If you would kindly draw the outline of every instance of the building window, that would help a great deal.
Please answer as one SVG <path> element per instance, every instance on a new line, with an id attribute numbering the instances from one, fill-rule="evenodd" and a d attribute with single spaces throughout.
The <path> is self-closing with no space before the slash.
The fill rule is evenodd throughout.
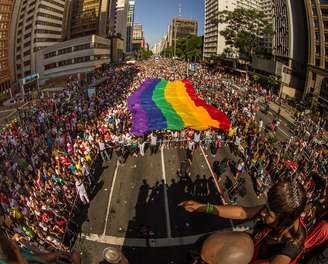
<path id="1" fill-rule="evenodd" d="M 34 46 L 33 51 L 36 52 L 44 48 L 45 47 L 35 47 Z"/>
<path id="2" fill-rule="evenodd" d="M 67 59 L 69 60 L 65 60 L 61 61 L 58 63 L 59 67 L 69 65 L 73 64 L 72 63 L 72 59 Z"/>
<path id="3" fill-rule="evenodd" d="M 316 41 L 320 41 L 320 32 L 315 32 Z"/>
<path id="4" fill-rule="evenodd" d="M 63 19 L 64 18 L 57 16 L 48 14 L 40 12 L 39 13 L 38 11 L 37 16 L 42 17 L 48 18 L 60 21 L 61 23 Z"/>
<path id="5" fill-rule="evenodd" d="M 56 42 L 60 40 L 61 39 L 51 38 L 34 38 L 34 43 L 39 42 Z"/>
<path id="6" fill-rule="evenodd" d="M 56 63 L 53 63 L 45 65 L 45 70 L 49 70 L 57 67 Z"/>
<path id="7" fill-rule="evenodd" d="M 58 50 L 58 55 L 60 55 L 72 52 L 72 47 L 67 47 L 69 48 L 63 48 L 65 49 Z"/>
<path id="8" fill-rule="evenodd" d="M 320 59 L 316 59 L 315 62 L 315 66 L 320 67 Z"/>
<path id="9" fill-rule="evenodd" d="M 61 33 L 62 32 L 53 30 L 39 29 L 35 29 L 35 33 L 44 34 L 50 34 L 61 35 Z"/>
<path id="10" fill-rule="evenodd" d="M 39 8 L 41 8 L 45 10 L 53 12 L 58 14 L 62 14 L 64 12 L 61 10 L 59 10 L 55 8 L 51 7 L 41 4 L 40 3 Z"/>
<path id="11" fill-rule="evenodd" d="M 24 66 L 29 66 L 30 65 L 30 61 L 25 61 L 24 64 Z"/>
<path id="12" fill-rule="evenodd" d="M 37 25 L 51 26 L 54 27 L 60 27 L 61 29 L 61 24 L 50 22 L 38 20 L 36 22 Z"/>
<path id="13" fill-rule="evenodd" d="M 30 24 L 25 27 L 25 31 L 31 28 L 32 28 L 32 24 Z"/>
<path id="14" fill-rule="evenodd" d="M 55 5 L 60 7 L 64 8 L 64 4 L 62 4 L 52 0 L 44 0 L 44 1 Z"/>
<path id="15" fill-rule="evenodd" d="M 86 62 L 90 61 L 90 56 L 85 56 L 83 57 L 78 57 L 74 59 L 74 62 L 75 64 L 80 63 Z"/>
<path id="16" fill-rule="evenodd" d="M 49 59 L 47 58 L 55 57 L 57 55 L 56 52 L 57 51 L 52 51 L 54 52 L 47 53 L 44 55 L 44 59 Z"/>
<path id="17" fill-rule="evenodd" d="M 85 44 L 79 45 L 74 47 L 74 51 L 77 51 L 86 49 L 90 49 L 91 47 L 90 43 Z"/>
<path id="18" fill-rule="evenodd" d="M 32 53 L 30 52 L 32 51 L 28 50 L 24 52 L 23 55 L 24 57 L 30 55 Z"/>

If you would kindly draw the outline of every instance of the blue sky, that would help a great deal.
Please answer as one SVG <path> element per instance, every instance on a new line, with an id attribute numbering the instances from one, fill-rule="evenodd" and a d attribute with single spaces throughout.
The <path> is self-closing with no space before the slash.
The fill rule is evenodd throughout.
<path id="1" fill-rule="evenodd" d="M 197 20 L 199 24 L 198 29 L 198 34 L 203 36 L 204 26 L 204 0 L 136 0 L 135 13 L 135 21 L 142 24 L 144 29 L 145 39 L 150 45 L 151 48 L 164 34 L 167 30 L 170 21 L 173 17 L 178 16 L 179 4 L 180 3 L 182 8 L 181 17 L 189 18 Z"/>

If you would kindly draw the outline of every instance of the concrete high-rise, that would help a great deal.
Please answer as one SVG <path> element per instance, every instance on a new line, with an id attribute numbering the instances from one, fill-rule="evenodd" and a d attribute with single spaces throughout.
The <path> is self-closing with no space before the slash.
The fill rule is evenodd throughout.
<path id="1" fill-rule="evenodd" d="M 237 6 L 237 2 L 235 0 L 229 1 L 231 0 L 205 0 L 205 16 L 204 39 L 204 43 L 203 54 L 204 58 L 208 58 L 215 55 L 222 54 L 226 47 L 225 41 L 224 37 L 220 35 L 220 31 L 223 31 L 226 27 L 226 25 L 222 23 L 217 23 L 216 19 L 218 17 L 217 13 L 225 10 L 229 11 L 233 11 Z"/>
<path id="2" fill-rule="evenodd" d="M 114 54 L 122 54 L 123 52 L 118 52 L 118 40 L 114 37 L 115 24 L 116 0 L 71 0 L 66 10 L 65 23 L 65 40 L 55 45 L 50 46 L 37 53 L 37 70 L 40 75 L 40 83 L 51 82 L 59 82 L 66 79 L 64 78 L 72 75 L 79 78 L 85 76 L 86 73 L 95 69 L 101 65 L 109 63 L 113 60 Z"/>
<path id="3" fill-rule="evenodd" d="M 227 47 L 224 37 L 219 33 L 225 30 L 227 24 L 221 23 L 217 23 L 217 19 L 218 17 L 217 13 L 225 10 L 232 11 L 237 8 L 242 8 L 251 9 L 262 10 L 263 4 L 261 3 L 265 0 L 205 0 L 205 19 L 204 38 L 204 42 L 203 57 L 207 58 L 221 54 L 222 54 Z"/>
<path id="4" fill-rule="evenodd" d="M 126 40 L 127 42 L 127 33 L 128 21 L 129 1 L 127 0 L 119 0 L 117 1 L 116 10 L 115 30 L 116 35 L 117 34 L 121 34 L 120 35 L 123 40 L 124 50 L 125 53 L 126 51 L 127 45 Z"/>
<path id="5" fill-rule="evenodd" d="M 68 18 L 67 39 L 86 36 L 94 34 L 99 36 L 106 37 L 108 36 L 110 28 L 110 24 L 111 2 L 113 1 L 107 0 L 98 0 L 94 1 L 80 0 L 71 0 L 68 14 Z"/>
<path id="6" fill-rule="evenodd" d="M 10 29 L 11 19 L 15 1 L 11 0 L 0 0 L 0 94 L 3 93 L 9 94 L 11 90 L 10 71 L 9 63 L 9 59 L 10 55 L 9 56 L 10 36 Z"/>
<path id="7" fill-rule="evenodd" d="M 168 46 L 170 47 L 175 45 L 177 39 L 181 38 L 185 38 L 189 36 L 197 36 L 198 30 L 198 23 L 196 20 L 188 19 L 180 17 L 176 17 L 174 18 L 173 18 L 169 26 L 168 37 Z"/>
<path id="8" fill-rule="evenodd" d="M 145 46 L 144 33 L 142 24 L 138 23 L 134 23 L 133 30 L 132 50 L 133 51 L 138 51 L 143 48 L 145 48 Z"/>
<path id="9" fill-rule="evenodd" d="M 19 80 L 36 72 L 36 67 L 35 54 L 36 52 L 61 41 L 63 36 L 64 14 L 67 0 L 16 0 L 12 20 L 10 41 L 11 77 L 14 82 Z"/>
<path id="10" fill-rule="evenodd" d="M 135 1 L 129 1 L 128 14 L 127 25 L 126 42 L 126 52 L 128 53 L 132 52 L 132 48 L 133 30 L 134 21 L 135 11 Z"/>
<path id="11" fill-rule="evenodd" d="M 306 98 L 309 94 L 312 98 L 312 103 L 317 106 L 321 113 L 325 113 L 327 116 L 328 110 L 328 32 L 328 0 L 304 0 L 306 11 L 308 35 L 307 40 L 308 49 L 307 64 L 306 83 L 303 97 Z"/>

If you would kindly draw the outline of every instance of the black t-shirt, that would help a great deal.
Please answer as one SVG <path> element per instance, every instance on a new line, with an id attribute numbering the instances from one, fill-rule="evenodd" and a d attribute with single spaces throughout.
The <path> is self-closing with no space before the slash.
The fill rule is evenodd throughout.
<path id="1" fill-rule="evenodd" d="M 280 255 L 288 256 L 292 260 L 296 258 L 302 250 L 304 245 L 304 239 L 300 241 L 295 242 L 291 241 L 284 241 L 276 243 L 270 243 L 271 241 L 269 243 L 270 237 L 270 233 L 267 238 L 265 238 L 260 247 L 259 255 L 258 259 L 269 259 L 275 256 Z M 301 224 L 297 235 L 299 235 L 304 238 L 305 238 L 305 230 L 304 228 Z"/>

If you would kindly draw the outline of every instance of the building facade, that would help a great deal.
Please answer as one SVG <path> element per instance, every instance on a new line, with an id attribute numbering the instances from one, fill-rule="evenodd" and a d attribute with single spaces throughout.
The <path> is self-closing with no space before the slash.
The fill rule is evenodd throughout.
<path id="1" fill-rule="evenodd" d="M 62 80 L 71 75 L 80 75 L 93 70 L 102 64 L 111 62 L 111 41 L 110 39 L 95 35 L 89 35 L 82 37 L 76 38 L 59 43 L 48 47 L 38 52 L 36 58 L 37 65 L 36 69 L 40 76 L 40 83 L 43 84 L 57 79 Z"/>
<path id="2" fill-rule="evenodd" d="M 313 104 L 317 106 L 319 110 L 327 115 L 328 109 L 328 0 L 305 0 L 308 34 L 308 51 L 307 64 L 306 83 L 303 97 L 305 98 L 309 96 Z"/>
<path id="3" fill-rule="evenodd" d="M 36 72 L 36 65 L 35 56 L 36 52 L 47 47 L 62 41 L 63 37 L 63 25 L 65 9 L 67 0 L 16 0 L 12 20 L 10 43 L 12 43 L 11 48 L 11 77 L 13 81 L 17 83 L 21 78 L 28 76 Z"/>
<path id="4" fill-rule="evenodd" d="M 115 29 L 115 33 L 116 33 L 120 35 L 123 41 L 125 48 L 124 47 L 124 52 L 126 52 L 127 44 L 126 46 L 127 34 L 127 30 L 128 26 L 127 25 L 128 21 L 129 1 L 127 0 L 119 0 L 117 1 L 116 12 Z"/>
<path id="5" fill-rule="evenodd" d="M 9 65 L 9 61 L 10 55 L 9 56 L 10 36 L 10 27 L 12 14 L 14 7 L 14 0 L 0 0 L 0 94 L 3 93 L 9 94 L 11 91 L 10 69 Z"/>
<path id="6" fill-rule="evenodd" d="M 138 23 L 134 23 L 133 28 L 133 34 L 132 47 L 132 51 L 135 52 L 139 51 L 141 49 L 145 48 L 145 46 L 144 33 L 142 24 Z"/>
<path id="7" fill-rule="evenodd" d="M 175 45 L 177 39 L 181 38 L 185 38 L 192 35 L 197 36 L 198 30 L 198 22 L 194 20 L 184 18 L 180 17 L 176 17 L 174 18 L 173 18 L 170 24 L 168 34 L 168 46 L 171 47 Z"/>
<path id="8" fill-rule="evenodd" d="M 66 19 L 68 20 L 66 31 L 67 35 L 66 39 L 69 39 L 86 36 L 94 34 L 104 37 L 107 37 L 110 33 L 112 23 L 111 19 L 115 19 L 110 16 L 112 12 L 111 8 L 116 8 L 110 3 L 114 1 L 108 0 L 96 0 L 92 1 L 84 0 L 71 0 L 69 6 L 69 10 L 66 15 L 68 15 Z"/>
<path id="9" fill-rule="evenodd" d="M 226 24 L 217 22 L 218 13 L 225 10 L 232 11 L 237 8 L 241 8 L 262 10 L 264 6 L 263 2 L 268 0 L 205 0 L 205 15 L 204 38 L 204 43 L 203 54 L 204 58 L 207 58 L 221 54 L 222 54 L 227 47 L 224 37 L 219 33 L 225 30 Z"/>
<path id="10" fill-rule="evenodd" d="M 129 1 L 128 13 L 127 24 L 126 42 L 126 51 L 127 53 L 131 53 L 132 51 L 132 46 L 133 32 L 133 28 L 135 12 L 135 1 Z"/>
<path id="11" fill-rule="evenodd" d="M 272 0 L 261 0 L 261 8 L 260 10 L 264 13 L 266 22 L 273 27 L 274 15 L 274 1 Z M 273 39 L 273 35 L 271 34 L 269 34 L 264 36 L 264 47 L 267 51 L 268 53 L 272 53 Z"/>
<path id="12" fill-rule="evenodd" d="M 203 54 L 204 58 L 208 58 L 220 54 L 222 54 L 226 47 L 225 41 L 224 37 L 220 35 L 220 31 L 223 31 L 226 27 L 225 23 L 217 23 L 218 13 L 225 10 L 232 11 L 237 7 L 237 3 L 235 0 L 231 1 L 227 0 L 205 0 L 205 15 L 204 38 L 204 43 Z"/>

